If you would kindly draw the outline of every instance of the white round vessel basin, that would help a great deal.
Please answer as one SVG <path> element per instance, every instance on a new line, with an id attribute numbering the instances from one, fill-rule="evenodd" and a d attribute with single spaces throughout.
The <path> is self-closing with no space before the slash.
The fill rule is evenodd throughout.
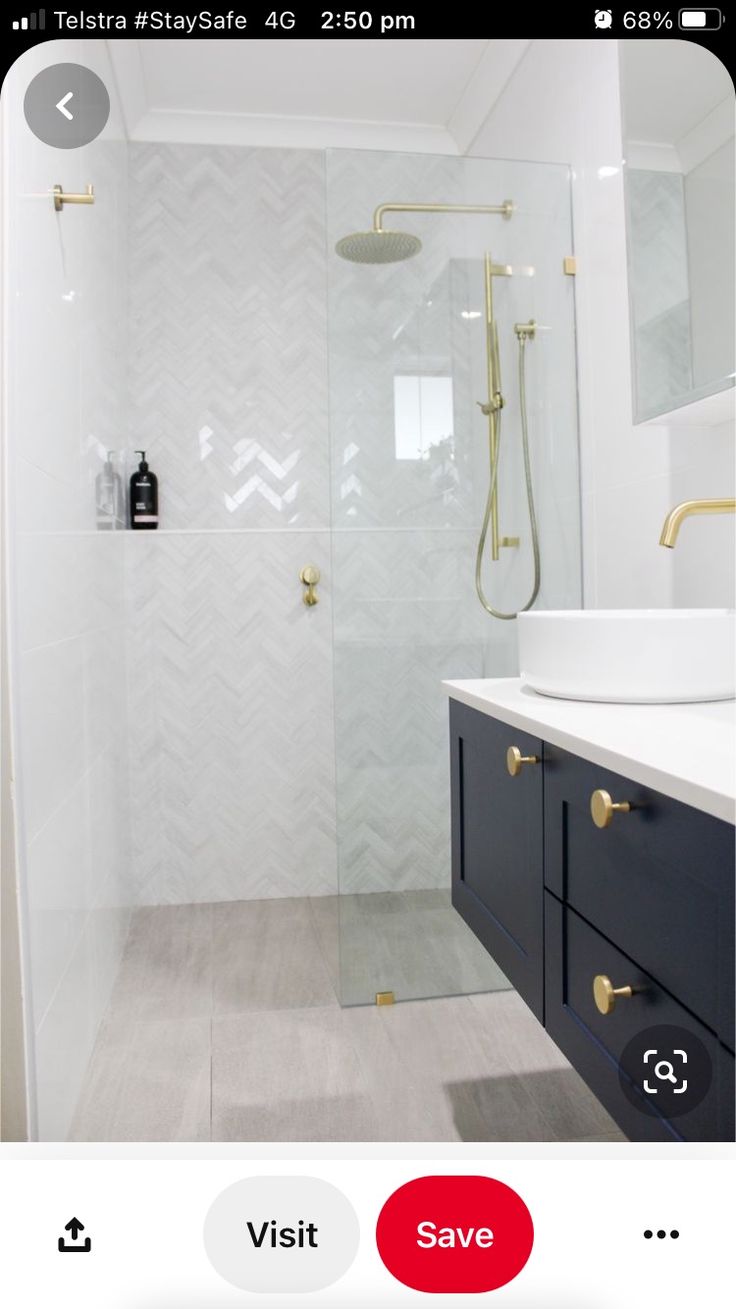
<path id="1" fill-rule="evenodd" d="M 568 699 L 626 703 L 674 703 L 733 699 L 736 694 L 736 613 L 726 609 L 634 609 L 630 610 L 596 610 L 532 611 L 518 615 L 519 664 L 522 682 L 539 693 Z"/>

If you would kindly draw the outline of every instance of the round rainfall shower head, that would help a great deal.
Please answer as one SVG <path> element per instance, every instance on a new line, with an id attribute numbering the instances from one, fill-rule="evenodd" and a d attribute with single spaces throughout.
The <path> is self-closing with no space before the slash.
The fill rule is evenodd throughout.
<path id="1" fill-rule="evenodd" d="M 421 250 L 422 244 L 418 237 L 406 232 L 375 229 L 371 231 L 352 233 L 342 238 L 336 243 L 335 250 L 339 256 L 351 262 L 372 265 L 398 262 L 412 257 Z"/>

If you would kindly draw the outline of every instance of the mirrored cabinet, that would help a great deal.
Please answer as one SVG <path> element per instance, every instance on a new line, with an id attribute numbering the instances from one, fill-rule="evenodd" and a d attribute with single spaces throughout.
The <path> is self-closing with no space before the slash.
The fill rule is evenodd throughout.
<path id="1" fill-rule="evenodd" d="M 627 234 L 635 422 L 641 422 L 734 386 L 734 323 L 731 304 L 734 279 L 734 86 L 725 67 L 711 52 L 693 41 L 620 41 Z"/>

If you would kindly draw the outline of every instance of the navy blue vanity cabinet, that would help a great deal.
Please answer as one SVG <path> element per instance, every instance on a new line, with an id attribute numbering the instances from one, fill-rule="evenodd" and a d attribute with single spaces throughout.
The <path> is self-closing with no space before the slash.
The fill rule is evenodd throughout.
<path id="1" fill-rule="evenodd" d="M 545 883 L 548 890 L 583 917 L 647 972 L 730 1048 L 734 1049 L 734 826 L 547 744 L 545 748 Z M 591 816 L 591 798 L 596 791 L 604 791 L 614 803 L 628 804 L 631 808 L 612 812 L 609 825 L 599 829 Z"/>
<path id="2" fill-rule="evenodd" d="M 734 1139 L 734 826 L 451 700 L 451 737 L 453 904 L 623 1131 L 633 1140 L 729 1141 Z M 695 1108 L 670 1120 L 630 1101 L 619 1079 L 619 1059 L 628 1041 L 649 1027 L 674 1026 L 698 1038 L 707 1051 L 714 1074 L 706 1096 Z M 604 1015 L 595 1004 L 593 986 L 597 976 L 633 993 L 621 995 Z M 513 745 L 526 760 L 513 778 L 507 771 L 506 751 Z M 590 810 L 594 795 L 597 824 Z"/>
<path id="3" fill-rule="evenodd" d="M 629 1138 L 641 1141 L 724 1141 L 733 1139 L 734 1068 L 732 1055 L 719 1042 L 716 1036 L 649 974 L 574 911 L 547 892 L 545 910 L 546 948 L 546 1029 Z M 619 1077 L 619 1060 L 627 1043 L 647 1027 L 676 1026 L 682 1033 L 684 1046 L 690 1033 L 705 1046 L 714 1073 L 707 1095 L 697 1107 L 669 1121 L 657 1113 L 655 1100 L 635 1092 L 636 1107 L 622 1089 Z M 595 976 L 606 975 L 616 987 L 632 987 L 632 996 L 618 999 L 612 1011 L 603 1015 L 596 1006 L 592 987 Z"/>
<path id="4" fill-rule="evenodd" d="M 538 1018 L 543 1021 L 543 920 L 542 741 L 501 723 L 453 700 L 450 707 L 452 824 L 452 903 Z M 538 760 L 521 764 L 515 777 L 507 769 L 507 751 L 515 746 L 522 758 Z"/>

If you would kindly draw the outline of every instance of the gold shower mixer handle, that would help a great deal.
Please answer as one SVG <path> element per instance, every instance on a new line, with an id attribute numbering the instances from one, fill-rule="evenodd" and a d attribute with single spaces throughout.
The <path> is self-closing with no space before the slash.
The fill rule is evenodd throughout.
<path id="1" fill-rule="evenodd" d="M 316 593 L 316 587 L 320 581 L 321 575 L 319 568 L 313 565 L 306 565 L 301 571 L 299 575 L 301 581 L 306 589 L 303 596 L 303 603 L 310 608 L 319 602 L 319 598 Z"/>

